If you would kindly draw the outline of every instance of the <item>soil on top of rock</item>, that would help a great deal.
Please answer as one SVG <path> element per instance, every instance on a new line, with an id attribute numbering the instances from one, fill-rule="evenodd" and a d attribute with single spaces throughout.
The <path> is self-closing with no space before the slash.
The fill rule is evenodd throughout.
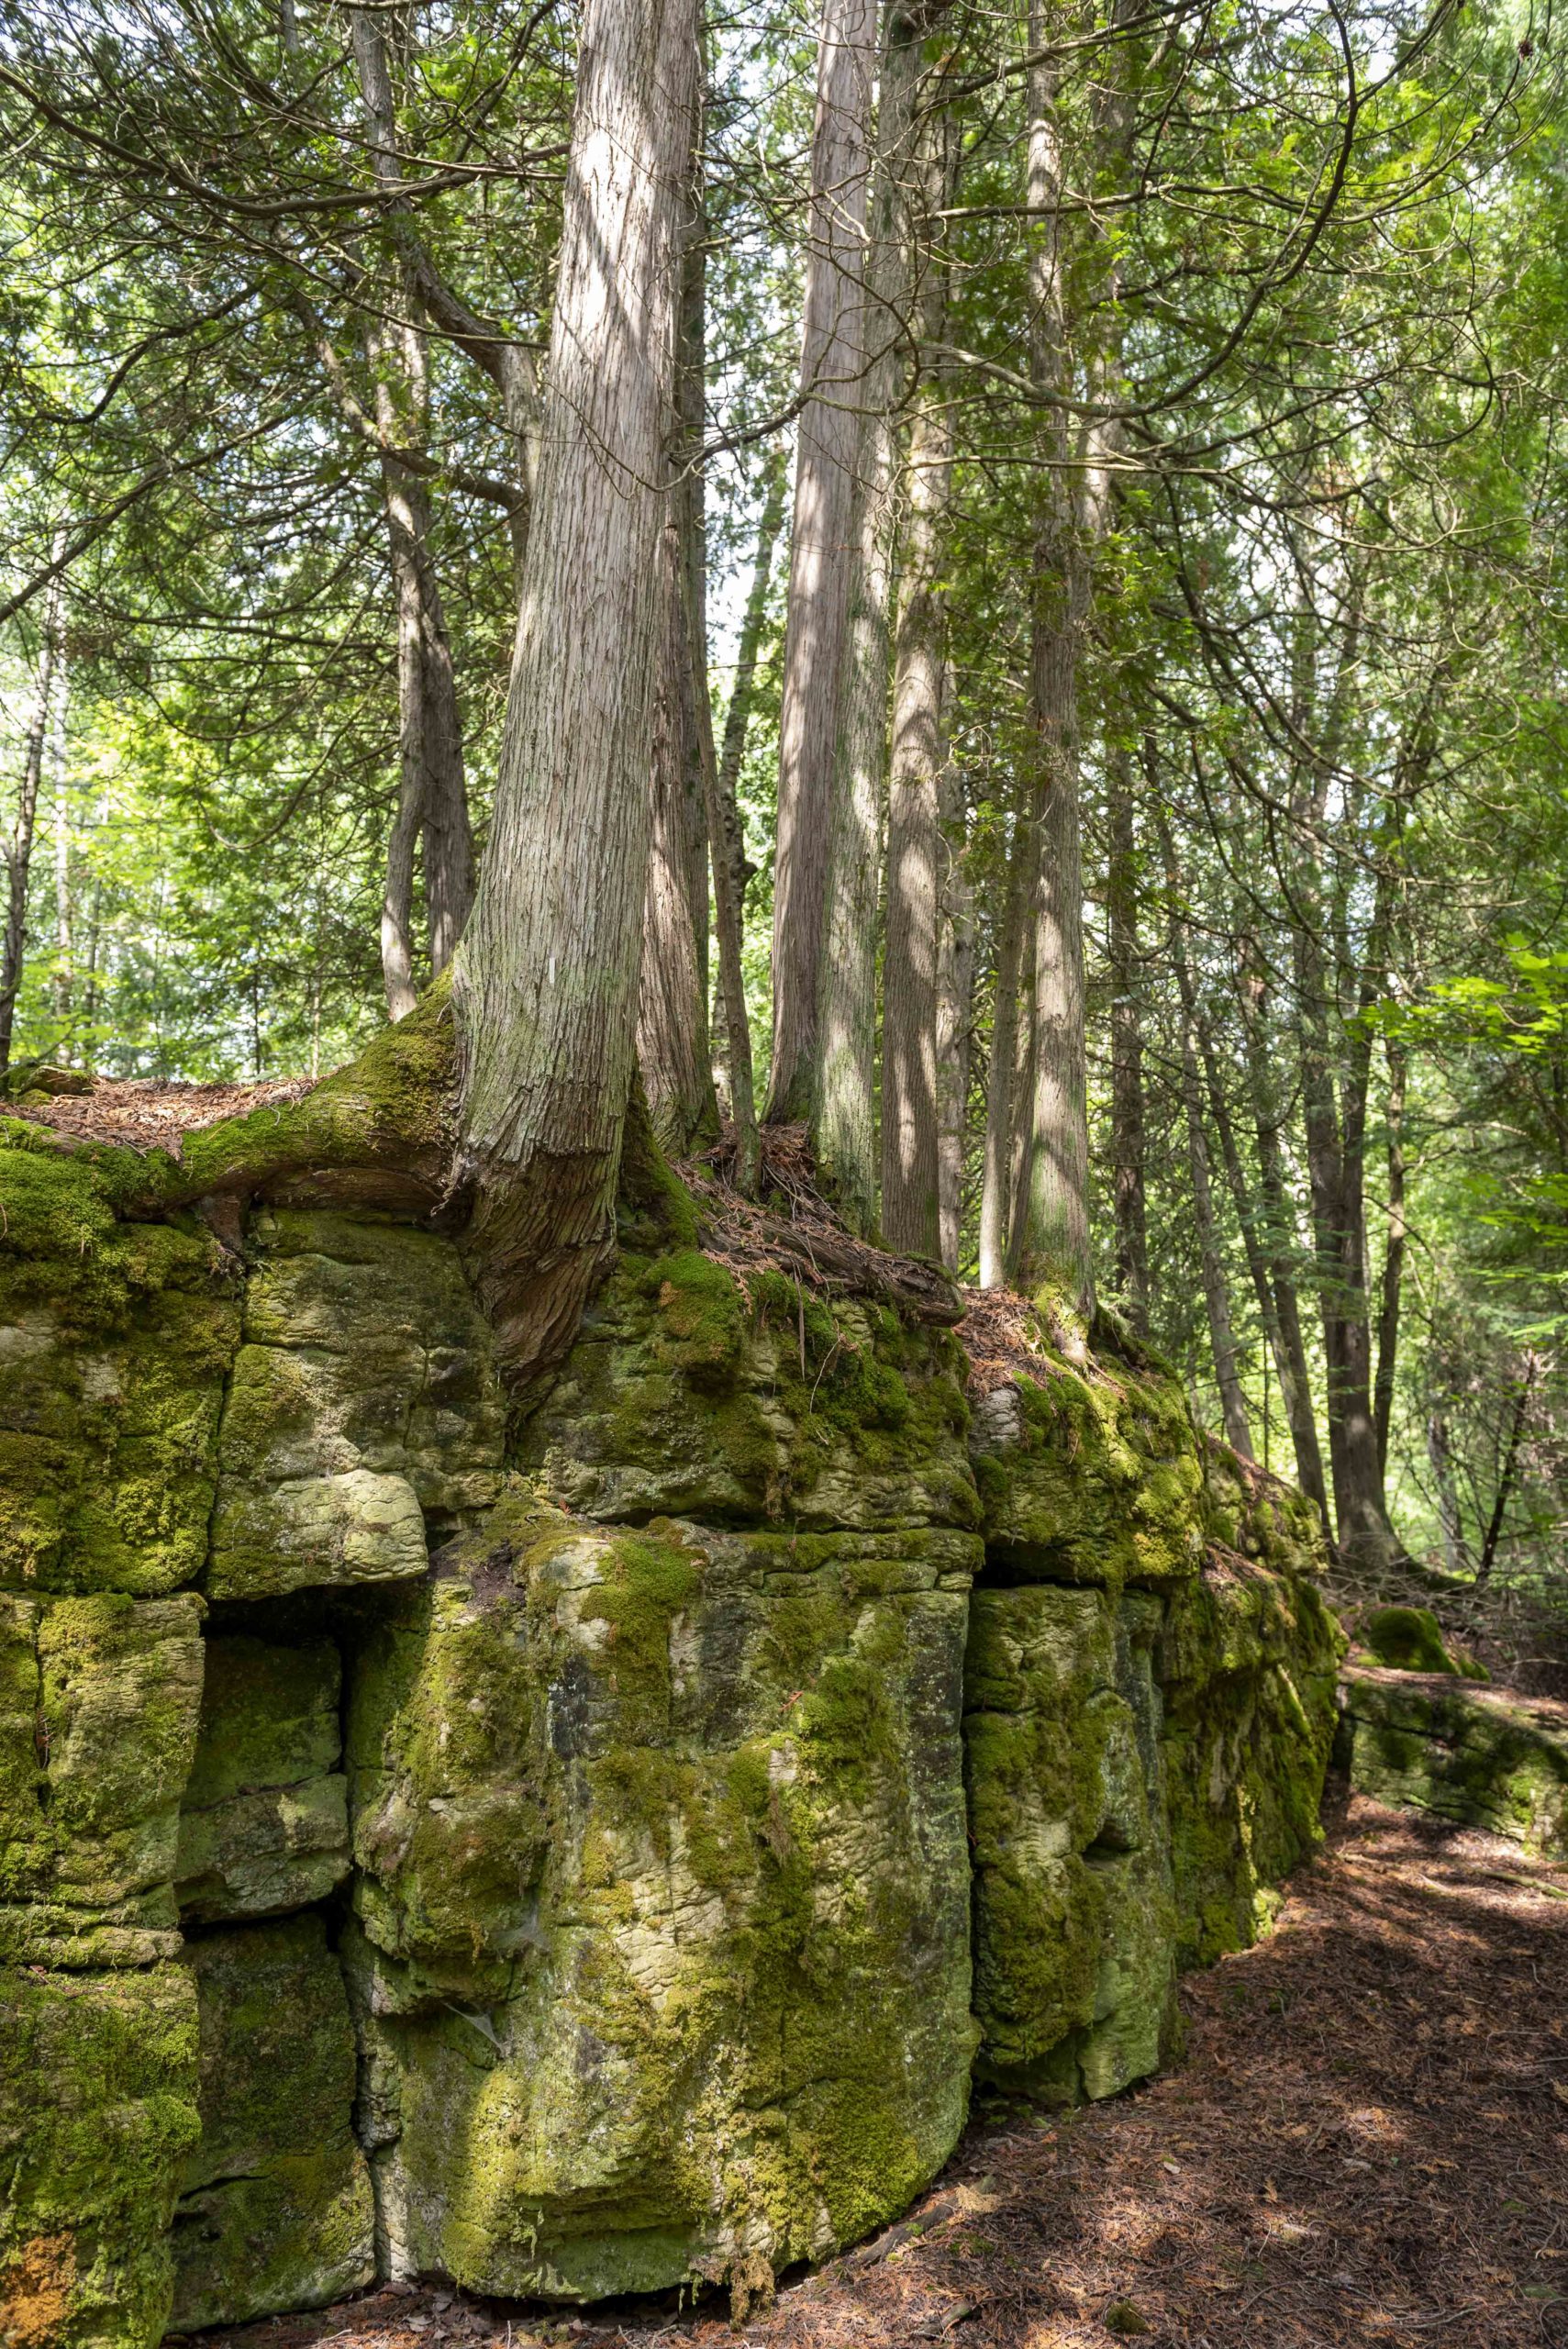
<path id="1" fill-rule="evenodd" d="M 1296 1877 L 1275 1934 L 1182 1985 L 1190 2041 L 1184 2063 L 1136 2092 L 1067 2116 L 995 2110 L 977 2117 L 943 2176 L 901 2223 L 813 2275 L 786 2281 L 774 2310 L 732 2330 L 722 2294 L 684 2311 L 671 2299 L 573 2317 L 420 2286 L 386 2288 L 332 2310 L 203 2337 L 217 2349 L 470 2349 L 475 2343 L 658 2349 L 893 2349 L 936 2341 L 962 2349 L 1082 2349 L 1135 2336 L 1155 2349 L 1323 2349 L 1329 2344 L 1378 2343 L 1395 2349 L 1533 2349 L 1568 2343 L 1568 1871 L 1522 1858 L 1510 1844 L 1354 1798 L 1335 1817 L 1323 1854 Z"/>
<path id="2" fill-rule="evenodd" d="M 83 1079 L 83 1090 L 57 1093 L 49 1089 L 0 1100 L 0 1114 L 43 1125 L 75 1141 L 125 1146 L 142 1151 L 162 1148 L 178 1160 L 183 1135 L 265 1106 L 291 1103 L 311 1090 L 315 1081 L 307 1077 L 269 1080 L 250 1084 L 168 1082 L 153 1079 L 117 1079 L 99 1075 Z"/>

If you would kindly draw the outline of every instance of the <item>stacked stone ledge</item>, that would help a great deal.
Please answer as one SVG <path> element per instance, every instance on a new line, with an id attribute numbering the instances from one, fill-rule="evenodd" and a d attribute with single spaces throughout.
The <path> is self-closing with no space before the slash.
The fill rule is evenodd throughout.
<path id="1" fill-rule="evenodd" d="M 508 1417 L 457 1241 L 437 1235 L 416 1185 L 325 1209 L 292 1176 L 250 1204 L 239 1246 L 177 1205 L 154 1222 L 126 1212 L 125 1152 L 74 1152 L 16 1121 L 0 1130 L 0 2334 L 17 2349 L 133 2349 L 174 2330 L 323 2303 L 378 2274 L 432 2273 L 488 2292 L 583 2299 L 708 2276 L 746 2294 L 887 2220 L 941 2166 L 964 2121 L 971 2080 L 1049 2099 L 1106 2094 L 1152 2069 L 1173 2044 L 1174 1969 L 1251 1939 L 1315 1828 L 1338 1659 L 1296 1504 L 1199 1444 L 1165 1373 L 1053 1357 L 973 1407 L 956 1341 L 854 1297 L 825 1301 L 773 1272 L 740 1282 L 702 1252 L 680 1197 L 628 1216 L 620 1259 L 566 1363 Z"/>

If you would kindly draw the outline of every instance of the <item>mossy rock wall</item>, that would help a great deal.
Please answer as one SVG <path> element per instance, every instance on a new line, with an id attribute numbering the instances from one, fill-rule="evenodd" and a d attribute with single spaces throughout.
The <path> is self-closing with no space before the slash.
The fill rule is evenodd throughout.
<path id="1" fill-rule="evenodd" d="M 975 1594 L 967 1667 L 966 1738 L 974 1864 L 975 2007 L 983 2030 L 979 2076 L 997 2087 L 1063 2100 L 1108 2093 L 1153 2070 L 1175 2043 L 1175 1973 L 1252 1943 L 1273 1917 L 1281 1881 L 1312 1848 L 1335 1724 L 1335 1675 L 1344 1641 L 1315 1586 L 1323 1561 L 1318 1521 L 1297 1495 L 1195 1433 L 1175 1382 L 1150 1364 L 1051 1355 L 1042 1325 L 1039 1370 L 994 1391 L 977 1407 L 974 1442 L 988 1566 Z"/>
<path id="2" fill-rule="evenodd" d="M 744 1284 L 701 1251 L 680 1196 L 629 1218 L 618 1263 L 560 1370 L 506 1408 L 461 1246 L 428 1223 L 439 1193 L 435 1127 L 399 1145 L 384 1096 L 362 1079 L 194 1143 L 189 1164 L 58 1148 L 36 1128 L 0 1127 L 0 1942 L 7 2065 L 26 2067 L 0 2118 L 0 2333 L 24 2349 L 145 2349 L 166 2329 L 314 2306 L 376 2273 L 440 2273 L 485 2291 L 583 2299 L 709 2276 L 749 2290 L 890 2219 L 941 2165 L 962 2126 L 972 2080 L 1052 2099 L 1112 2093 L 1171 2052 L 1176 1966 L 1249 1939 L 1314 1830 L 1336 1649 L 1310 1585 L 1312 1542 L 1284 1493 L 1199 1446 L 1175 1384 L 1160 1370 L 1057 1358 L 976 1405 L 953 1336 L 766 1272 Z M 239 1216 L 220 1205 L 269 1140 L 284 1169 Z M 371 1134 L 374 1183 L 333 1171 Z"/>
<path id="3" fill-rule="evenodd" d="M 1478 1686 L 1457 1676 L 1354 1665 L 1344 1672 L 1339 1758 L 1355 1789 L 1384 1802 L 1419 1809 L 1459 1824 L 1473 1826 L 1513 1841 L 1536 1856 L 1568 1860 L 1568 1705 Z"/>

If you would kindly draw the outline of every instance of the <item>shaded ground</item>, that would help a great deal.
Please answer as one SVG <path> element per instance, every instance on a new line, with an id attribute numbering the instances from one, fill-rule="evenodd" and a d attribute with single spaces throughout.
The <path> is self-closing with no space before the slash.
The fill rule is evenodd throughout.
<path id="1" fill-rule="evenodd" d="M 882 2349 L 938 2340 L 960 2349 L 1083 2349 L 1129 2336 L 1184 2349 L 1317 2349 L 1317 2344 L 1378 2342 L 1397 2349 L 1498 2349 L 1568 2343 L 1568 1871 L 1522 1860 L 1512 1845 L 1354 1798 L 1334 1823 L 1323 1855 L 1296 1879 L 1279 1929 L 1268 1943 L 1184 1985 L 1191 2043 L 1184 2066 L 1141 2091 L 1067 2118 L 995 2115 L 973 2126 L 944 2176 L 902 2226 L 784 2291 L 772 2316 L 753 2315 L 740 2336 L 757 2349 Z M 546 2341 L 590 2349 L 720 2349 L 736 2342 L 720 2296 L 683 2318 L 672 2301 L 572 2320 L 421 2288 L 397 2288 L 322 2313 L 205 2337 L 214 2349 L 440 2349 Z"/>

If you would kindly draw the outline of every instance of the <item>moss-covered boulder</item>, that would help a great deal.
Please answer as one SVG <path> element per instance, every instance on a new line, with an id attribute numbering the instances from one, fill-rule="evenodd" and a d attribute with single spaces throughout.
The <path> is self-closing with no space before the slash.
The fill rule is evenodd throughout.
<path id="1" fill-rule="evenodd" d="M 373 2278 L 374 2210 L 368 2168 L 351 2129 L 357 2059 L 343 1976 L 319 1916 L 304 1917 L 213 1933 L 195 1941 L 190 1953 L 200 2017 L 199 2138 L 185 2154 L 172 2236 L 175 2283 L 172 2322 L 182 2330 L 324 2305 Z"/>
<path id="2" fill-rule="evenodd" d="M 93 1597 L 32 1599 L 0 1594 L 0 1959 L 72 1966 L 140 1965 L 176 1954 L 180 1946 L 173 1879 L 181 1801 L 195 1753 L 203 1671 L 202 1601 L 190 1593 L 151 1601 L 102 1592 Z"/>
<path id="3" fill-rule="evenodd" d="M 1150 1663 L 1161 1607 L 1140 1593 L 1121 1598 L 1094 1588 L 1036 1585 L 975 1593 L 966 1666 L 965 1728 L 974 1881 L 974 2008 L 983 2031 L 980 2075 L 991 2084 L 1059 2101 L 1107 2094 L 1154 2070 L 1173 2040 L 1175 1933 L 1160 1746 L 1161 1706 Z"/>
<path id="4" fill-rule="evenodd" d="M 1299 1497 L 1195 1431 L 1178 1383 L 1144 1358 L 1064 1356 L 1041 1314 L 1030 1363 L 977 1403 L 971 1445 L 985 1515 L 986 1568 L 972 1604 L 964 1723 L 975 1883 L 975 2008 L 983 2028 L 980 2076 L 994 2087 L 1056 2099 L 1107 2094 L 1155 2068 L 1173 2043 L 1174 1972 L 1253 1941 L 1278 1907 L 1278 1885 L 1312 1846 L 1334 1724 L 1335 1669 L 1344 1643 L 1315 1586 L 1323 1561 L 1320 1529 Z"/>
<path id="5" fill-rule="evenodd" d="M 951 1333 L 905 1323 L 888 1308 L 858 1299 L 821 1299 L 776 1272 L 755 1275 L 747 1287 L 715 1260 L 691 1249 L 659 1257 L 627 1255 L 589 1308 L 582 1335 L 559 1374 L 545 1383 L 523 1428 L 520 1460 L 559 1506 L 598 1520 L 625 1521 L 668 1514 L 710 1521 L 868 1531 L 920 1524 L 973 1529 L 980 1516 L 964 1442 L 970 1416 L 962 1387 L 963 1359 Z"/>
<path id="6" fill-rule="evenodd" d="M 370 2114 L 383 2211 L 396 2260 L 486 2290 L 586 2298 L 820 2254 L 891 2216 L 946 2157 L 964 2118 L 970 2054 L 967 1861 L 961 1765 L 960 1697 L 967 1589 L 977 1545 L 952 1531 L 788 1537 L 659 1520 L 642 1529 L 602 1529 L 521 1502 L 448 1559 L 427 1603 L 365 1658 L 355 1691 L 350 1751 L 362 1934 L 357 1987 L 371 2064 Z"/>
<path id="7" fill-rule="evenodd" d="M 241 1344 L 234 1363 L 219 1437 L 220 1480 L 206 1588 L 217 1598 L 257 1598 L 329 1585 L 407 1578 L 426 1571 L 428 1520 L 447 1530 L 469 1520 L 494 1498 L 502 1464 L 504 1411 L 488 1336 L 452 1243 L 433 1234 L 326 1211 L 271 1210 L 253 1223 Z"/>
<path id="8" fill-rule="evenodd" d="M 1174 1967 L 1250 1938 L 1314 1831 L 1338 1644 L 1312 1589 L 1312 1532 L 1284 1490 L 1195 1435 L 1177 1382 L 1143 1356 L 1067 1344 L 1044 1314 L 1013 1378 L 975 1400 L 940 1299 L 843 1246 L 830 1297 L 776 1268 L 737 1273 L 700 1249 L 694 1205 L 640 1143 L 617 1263 L 564 1362 L 507 1408 L 445 1188 L 450 1030 L 437 1002 L 316 1091 L 145 1154 L 75 1143 L 0 1119 L 0 1956 L 17 1961 L 0 2058 L 0 2336 L 11 2349 L 152 2349 L 167 2321 L 201 2325 L 312 2305 L 384 2271 L 444 2274 L 482 2290 L 579 2299 L 726 2275 L 746 2291 L 891 2218 L 944 2161 L 962 2123 L 975 2045 L 987 2083 L 1053 2099 L 1116 2091 L 1169 2052 Z"/>
<path id="9" fill-rule="evenodd" d="M 1479 1671 L 1465 1672 L 1463 1665 L 1448 1649 L 1436 1617 L 1429 1609 L 1410 1605 L 1390 1605 L 1369 1609 L 1357 1625 L 1358 1640 L 1378 1664 L 1401 1671 L 1485 1677 Z"/>
<path id="10" fill-rule="evenodd" d="M 1184 1395 L 1170 1373 L 1113 1359 L 1071 1361 L 1041 1350 L 1037 1376 L 1021 1376 L 995 1387 L 975 1405 L 972 1451 L 988 1555 L 1010 1580 L 1089 1584 L 1110 1588 L 1174 1583 L 1195 1572 L 1204 1546 L 1204 1478 Z"/>
<path id="11" fill-rule="evenodd" d="M 1157 1666 L 1165 1703 L 1164 1745 L 1180 1965 L 1202 1964 L 1251 1943 L 1277 1913 L 1282 1882 L 1320 1840 L 1318 1812 L 1335 1732 L 1337 1669 L 1344 1640 L 1307 1572 L 1265 1567 L 1240 1552 L 1214 1551 L 1199 1577 L 1173 1598 L 1161 1634 Z"/>
<path id="12" fill-rule="evenodd" d="M 295 1646 L 230 1631 L 207 1640 L 199 1736 L 181 1812 L 175 1891 L 186 1922 L 209 1923 L 284 1913 L 323 1899 L 350 1871 L 345 1776 L 339 1767 L 341 1658 L 331 1641 L 307 1640 Z"/>
<path id="13" fill-rule="evenodd" d="M 192 1976 L 183 1965 L 165 1964 L 110 1973 L 52 1973 L 38 1967 L 0 1973 L 0 2338 L 9 2349 L 150 2349 L 168 2321 L 173 2282 L 170 2229 L 182 2161 L 198 2133 L 196 2000 Z"/>
<path id="14" fill-rule="evenodd" d="M 1356 1790 L 1386 1803 L 1409 1806 L 1508 1838 L 1540 1857 L 1568 1859 L 1568 1706 L 1442 1675 L 1425 1675 L 1355 1665 L 1344 1671 L 1339 1757 Z"/>
<path id="15" fill-rule="evenodd" d="M 90 1164 L 45 1147 L 0 1146 L 0 1587 L 36 1592 L 165 1594 L 195 1578 L 204 1564 L 217 1470 L 216 1445 L 224 1382 L 239 1335 L 239 1305 L 230 1266 L 206 1230 L 117 1221 L 106 1187 Z M 0 1120 L 0 1133 L 30 1141 L 29 1130 Z"/>

